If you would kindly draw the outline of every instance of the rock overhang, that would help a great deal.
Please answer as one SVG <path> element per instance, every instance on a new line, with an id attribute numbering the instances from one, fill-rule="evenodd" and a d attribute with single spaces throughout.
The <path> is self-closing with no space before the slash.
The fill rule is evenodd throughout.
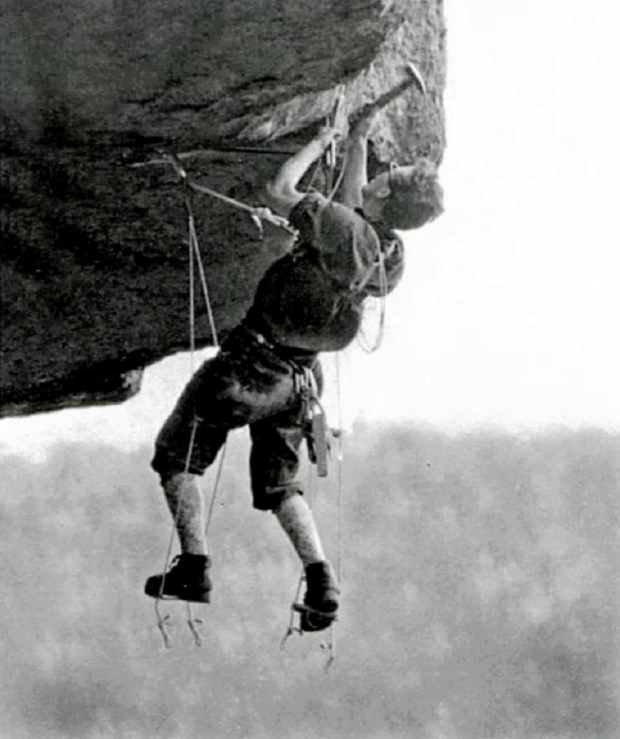
<path id="1" fill-rule="evenodd" d="M 189 345 L 187 220 L 182 186 L 169 166 L 137 166 L 165 153 L 183 154 L 191 177 L 239 201 L 256 204 L 256 191 L 290 153 L 312 136 L 331 110 L 338 89 L 344 85 L 351 114 L 401 80 L 405 61 L 412 60 L 423 74 L 429 93 L 423 102 L 414 90 L 390 105 L 378 119 L 371 138 L 374 166 L 394 160 L 405 164 L 424 154 L 440 164 L 444 149 L 445 27 L 441 0 L 412 0 L 376 2 L 320 1 L 201 2 L 190 0 L 103 4 L 78 0 L 42 5 L 31 0 L 10 1 L 3 14 L 1 85 L 2 217 L 1 414 L 27 414 L 69 406 L 121 401 L 139 390 L 141 368 Z M 282 233 L 268 225 L 261 241 L 250 218 L 223 203 L 202 197 L 192 201 L 218 332 L 222 335 L 244 315 L 260 275 L 289 245 Z M 203 305 L 197 304 L 196 345 L 214 343 Z"/>

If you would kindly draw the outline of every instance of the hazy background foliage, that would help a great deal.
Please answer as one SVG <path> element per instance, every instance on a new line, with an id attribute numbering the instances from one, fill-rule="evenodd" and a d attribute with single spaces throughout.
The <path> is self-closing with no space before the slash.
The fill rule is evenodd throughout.
<path id="1" fill-rule="evenodd" d="M 329 551 L 337 561 L 340 539 L 344 605 L 335 635 L 337 661 L 325 672 L 324 636 L 292 636 L 280 651 L 300 569 L 273 516 L 251 510 L 247 468 L 247 439 L 243 433 L 231 436 L 212 528 L 215 586 L 213 604 L 194 609 L 203 619 L 203 648 L 194 647 L 182 604 L 170 604 L 172 649 L 164 650 L 151 602 L 142 593 L 143 579 L 162 568 L 171 526 L 146 449 L 131 454 L 87 444 L 61 446 L 44 464 L 34 465 L 16 457 L 0 459 L 1 497 L 2 606 L 0 735 L 4 738 L 213 737 L 275 738 L 392 737 L 443 739 L 490 737 L 617 737 L 620 730 L 618 679 L 618 495 L 620 487 L 620 437 L 596 430 L 519 437 L 487 432 L 448 437 L 432 430 L 390 427 L 378 431 L 359 425 L 345 443 L 340 509 L 337 464 L 327 482 L 312 481 L 312 500 Z M 208 495 L 215 475 L 211 471 L 204 482 Z"/>

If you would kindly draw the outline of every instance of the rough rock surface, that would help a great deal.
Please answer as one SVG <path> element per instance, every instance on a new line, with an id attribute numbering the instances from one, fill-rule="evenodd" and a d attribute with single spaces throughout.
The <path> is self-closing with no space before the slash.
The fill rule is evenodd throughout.
<path id="1" fill-rule="evenodd" d="M 61 0 L 3 0 L 0 16 L 1 154 L 1 414 L 13 416 L 72 405 L 120 401 L 138 390 L 143 366 L 188 346 L 188 247 L 183 188 L 171 167 L 163 165 L 134 166 L 159 157 L 161 153 L 200 152 L 183 160 L 190 177 L 224 194 L 254 205 L 259 183 L 274 172 L 285 156 L 310 138 L 332 108 L 337 86 L 345 84 L 351 114 L 403 78 L 403 62 L 411 58 L 424 76 L 429 92 L 427 100 L 411 90 L 380 115 L 371 137 L 376 165 L 393 160 L 406 164 L 422 153 L 440 162 L 444 150 L 443 91 L 445 83 L 445 34 L 442 0 Z M 244 314 L 260 275 L 288 244 L 280 231 L 269 226 L 262 241 L 249 217 L 225 204 L 202 195 L 193 199 L 196 225 L 220 338 Z M 197 346 L 213 343 L 197 280 Z"/>

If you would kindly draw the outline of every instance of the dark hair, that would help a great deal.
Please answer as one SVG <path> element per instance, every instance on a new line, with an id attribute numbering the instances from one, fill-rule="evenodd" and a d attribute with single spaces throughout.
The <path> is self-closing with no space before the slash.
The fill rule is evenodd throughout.
<path id="1" fill-rule="evenodd" d="M 431 160 L 422 157 L 413 166 L 390 168 L 390 194 L 385 201 L 382 220 L 387 227 L 398 230 L 408 230 L 418 228 L 438 217 L 443 211 L 443 190 L 437 179 L 437 168 Z"/>

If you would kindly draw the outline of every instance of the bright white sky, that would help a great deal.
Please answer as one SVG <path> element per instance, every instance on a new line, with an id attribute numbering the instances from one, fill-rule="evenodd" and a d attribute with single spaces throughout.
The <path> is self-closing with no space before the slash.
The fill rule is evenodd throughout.
<path id="1" fill-rule="evenodd" d="M 620 11 L 612 0 L 596 3 L 577 0 L 450 0 L 446 2 L 449 47 L 447 107 L 448 147 L 441 173 L 446 195 L 446 212 L 439 221 L 407 237 L 408 265 L 405 280 L 387 301 L 386 336 L 379 352 L 369 355 L 354 347 L 340 358 L 342 412 L 346 420 L 404 420 L 429 423 L 452 430 L 490 424 L 513 430 L 536 429 L 549 424 L 594 425 L 620 430 L 620 246 L 615 221 L 620 179 L 618 100 L 617 96 L 620 49 L 616 38 Z M 0 452 L 29 452 L 41 457 L 56 440 L 102 440 L 128 447 L 151 441 L 190 374 L 189 357 L 180 355 L 148 371 L 140 395 L 119 407 L 67 411 L 0 422 Z M 334 422 L 337 409 L 332 392 L 326 400 Z M 326 356 L 327 371 L 334 368 L 334 359 Z"/>

